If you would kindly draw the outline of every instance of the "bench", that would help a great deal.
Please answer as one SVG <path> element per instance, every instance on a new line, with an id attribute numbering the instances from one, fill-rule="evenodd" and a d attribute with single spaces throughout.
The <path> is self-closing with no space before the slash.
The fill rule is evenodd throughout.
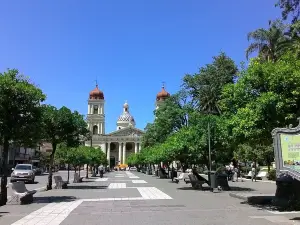
<path id="1" fill-rule="evenodd" d="M 81 183 L 82 182 L 84 177 L 80 177 L 78 173 L 74 173 L 74 178 L 73 183 Z"/>
<path id="2" fill-rule="evenodd" d="M 204 182 L 206 181 L 200 180 L 193 174 L 189 174 L 188 177 L 189 175 L 189 179 L 191 184 L 194 189 L 202 189 L 202 185 L 207 182 Z"/>
<path id="3" fill-rule="evenodd" d="M 54 176 L 55 183 L 56 185 L 55 184 L 55 189 L 66 189 L 67 187 L 67 183 L 68 183 L 67 181 L 63 181 L 61 176 Z"/>
<path id="4" fill-rule="evenodd" d="M 29 204 L 33 202 L 33 195 L 38 191 L 34 190 L 30 191 L 26 189 L 25 183 L 22 181 L 18 182 L 15 182 L 11 184 L 11 186 L 13 194 L 9 202 L 9 203 L 24 204 Z"/>

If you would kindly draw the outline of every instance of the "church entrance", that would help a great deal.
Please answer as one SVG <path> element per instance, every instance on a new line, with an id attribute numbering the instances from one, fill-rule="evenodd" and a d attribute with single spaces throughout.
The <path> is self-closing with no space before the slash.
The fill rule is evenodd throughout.
<path id="1" fill-rule="evenodd" d="M 111 157 L 110 158 L 110 167 L 114 167 L 116 164 L 116 160 L 114 156 L 113 156 Z"/>

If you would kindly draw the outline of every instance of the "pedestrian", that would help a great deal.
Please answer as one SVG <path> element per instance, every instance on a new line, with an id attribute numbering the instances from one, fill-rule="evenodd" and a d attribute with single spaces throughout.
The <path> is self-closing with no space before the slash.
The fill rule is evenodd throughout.
<path id="1" fill-rule="evenodd" d="M 251 165 L 251 179 L 253 183 L 253 181 L 254 179 L 256 183 L 256 172 L 255 163 L 254 161 Z"/>
<path id="2" fill-rule="evenodd" d="M 98 168 L 100 176 L 100 178 L 102 178 L 104 173 L 104 168 L 102 164 L 98 167 Z"/>

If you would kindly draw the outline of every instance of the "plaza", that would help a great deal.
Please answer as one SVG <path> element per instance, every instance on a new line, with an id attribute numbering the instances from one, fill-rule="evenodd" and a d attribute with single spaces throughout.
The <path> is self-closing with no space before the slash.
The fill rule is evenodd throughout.
<path id="1" fill-rule="evenodd" d="M 271 224 L 297 224 L 297 222 L 290 219 L 297 217 L 298 213 L 292 214 L 281 214 L 263 209 L 243 204 L 241 199 L 234 198 L 230 197 L 228 192 L 212 193 L 209 191 L 198 191 L 183 183 L 176 184 L 167 179 L 161 179 L 141 173 L 128 171 L 106 173 L 102 179 L 98 177 L 86 179 L 81 183 L 77 184 L 70 183 L 68 189 L 56 189 L 45 192 L 38 192 L 34 197 L 34 203 L 27 205 L 8 205 L 1 207 L 0 218 L 0 224 L 13 225 L 41 225 L 62 225 L 87 224 L 91 225 L 102 224 L 114 224 L 118 223 L 135 225 L 146 224 L 169 224 L 180 225 L 185 224 L 189 225 L 194 224 L 236 225 L 241 224 L 256 224 L 260 225 Z M 233 190 L 229 193 L 274 193 L 275 187 L 274 183 L 266 182 L 258 182 L 254 183 L 247 181 L 230 184 Z M 65 178 L 67 172 L 60 171 L 59 173 Z"/>

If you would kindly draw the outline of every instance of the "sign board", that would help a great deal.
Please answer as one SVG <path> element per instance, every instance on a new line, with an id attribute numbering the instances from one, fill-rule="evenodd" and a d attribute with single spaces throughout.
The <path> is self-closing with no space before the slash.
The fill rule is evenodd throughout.
<path id="1" fill-rule="evenodd" d="M 280 175 L 281 173 L 285 173 L 289 175 L 298 180 L 300 180 L 300 123 L 296 128 L 291 125 L 287 128 L 277 128 L 272 131 L 273 140 L 274 146 L 275 161 L 276 165 L 277 175 Z"/>

